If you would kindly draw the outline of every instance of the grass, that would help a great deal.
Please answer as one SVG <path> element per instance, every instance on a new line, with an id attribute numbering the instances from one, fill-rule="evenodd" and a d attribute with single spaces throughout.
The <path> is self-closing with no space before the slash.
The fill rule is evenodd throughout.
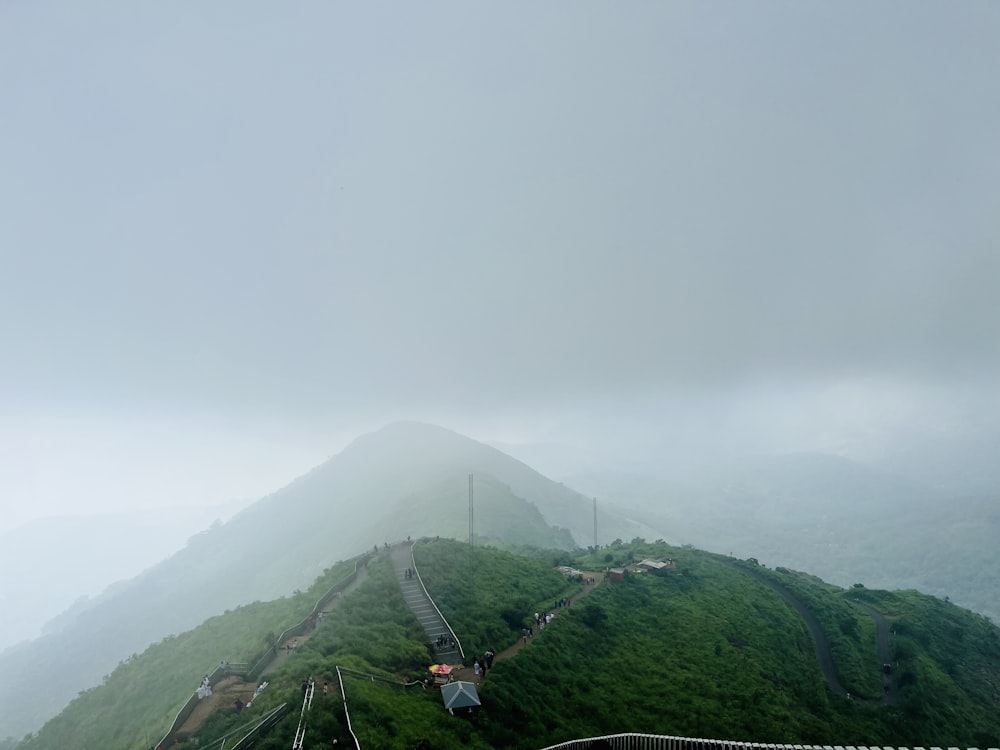
<path id="1" fill-rule="evenodd" d="M 341 599 L 314 634 L 269 678 L 271 683 L 248 712 L 218 711 L 183 748 L 204 747 L 282 702 L 296 707 L 257 748 L 288 748 L 298 722 L 302 680 L 308 676 L 337 685 L 337 665 L 390 681 L 344 677 L 354 728 L 365 750 L 388 748 L 535 748 L 574 738 L 626 731 L 773 743 L 914 746 L 996 747 L 1000 694 L 1000 631 L 985 618 L 915 592 L 841 591 L 807 575 L 768 571 L 809 607 L 828 634 L 843 681 L 860 694 L 876 662 L 871 618 L 857 612 L 847 599 L 860 598 L 884 613 L 891 623 L 901 706 L 885 709 L 831 694 L 820 673 L 812 640 L 801 618 L 774 592 L 713 554 L 635 540 L 581 553 L 573 562 L 582 570 L 649 557 L 675 560 L 675 568 L 656 574 L 632 574 L 596 588 L 583 600 L 559 611 L 554 623 L 511 659 L 496 663 L 479 690 L 484 706 L 474 721 L 448 715 L 436 690 L 391 684 L 423 679 L 430 661 L 423 631 L 404 601 L 387 556 L 371 561 L 365 582 Z M 207 668 L 261 648 L 264 633 L 292 624 L 316 601 L 313 591 L 284 600 L 242 608 L 157 645 L 119 667 L 104 686 L 80 697 L 71 716 L 63 716 L 24 747 L 141 747 L 145 731 L 174 712 Z M 424 582 L 470 652 L 511 644 L 530 615 L 579 590 L 543 560 L 443 540 L 416 546 L 416 560 Z M 309 716 L 308 744 L 350 743 L 341 699 L 318 693 Z M 179 674 L 185 694 L 166 709 L 152 702 L 152 693 Z"/>

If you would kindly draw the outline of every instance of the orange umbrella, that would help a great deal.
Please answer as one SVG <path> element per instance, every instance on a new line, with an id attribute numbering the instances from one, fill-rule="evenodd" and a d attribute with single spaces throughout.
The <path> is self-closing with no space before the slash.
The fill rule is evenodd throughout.
<path id="1" fill-rule="evenodd" d="M 454 667 L 446 664 L 436 664 L 431 666 L 427 669 L 434 674 L 446 675 L 450 674 Z"/>

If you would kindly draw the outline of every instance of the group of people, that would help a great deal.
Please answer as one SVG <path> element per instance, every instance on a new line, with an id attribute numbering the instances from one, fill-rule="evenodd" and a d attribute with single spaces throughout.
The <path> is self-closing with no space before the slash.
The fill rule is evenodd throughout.
<path id="1" fill-rule="evenodd" d="M 416 578 L 416 574 L 413 568 L 405 568 L 405 579 L 409 580 Z"/>
<path id="2" fill-rule="evenodd" d="M 311 688 L 314 686 L 314 678 L 311 676 L 301 682 L 301 688 L 304 696 L 306 696 Z"/>
<path id="3" fill-rule="evenodd" d="M 488 670 L 492 668 L 495 657 L 495 651 L 491 648 L 485 651 L 483 657 L 475 656 L 473 662 L 473 669 L 475 676 L 485 678 Z"/>
<path id="4" fill-rule="evenodd" d="M 196 692 L 200 700 L 211 695 L 212 694 L 211 683 L 208 675 L 205 676 Z"/>
<path id="5" fill-rule="evenodd" d="M 446 648 L 451 648 L 456 645 L 453 637 L 449 634 L 440 634 L 435 642 L 435 646 L 437 649 Z"/>
<path id="6" fill-rule="evenodd" d="M 535 624 L 540 629 L 544 629 L 545 626 L 551 623 L 555 616 L 554 612 L 547 612 L 540 615 L 536 612 L 534 615 Z"/>

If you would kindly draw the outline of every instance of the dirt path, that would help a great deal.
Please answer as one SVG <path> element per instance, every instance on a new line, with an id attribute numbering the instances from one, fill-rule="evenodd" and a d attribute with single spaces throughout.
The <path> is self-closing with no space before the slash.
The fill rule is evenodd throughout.
<path id="1" fill-rule="evenodd" d="M 217 683 L 212 689 L 212 694 L 199 701 L 193 712 L 178 732 L 192 734 L 200 729 L 206 720 L 217 710 L 230 710 L 235 711 L 235 704 L 236 698 L 242 700 L 244 704 L 251 699 L 256 688 L 256 682 L 245 682 L 242 676 L 230 676 Z"/>
<path id="2" fill-rule="evenodd" d="M 261 673 L 262 678 L 274 672 L 284 666 L 295 654 L 297 648 L 307 642 L 317 630 L 324 626 L 325 618 L 320 618 L 315 629 L 309 633 L 289 638 L 285 643 L 279 644 L 276 656 L 264 668 Z M 359 566 L 355 580 L 348 584 L 341 593 L 328 604 L 325 611 L 330 611 L 337 607 L 344 596 L 353 591 L 367 578 L 367 566 Z"/>
<path id="3" fill-rule="evenodd" d="M 209 716 L 217 710 L 235 710 L 235 702 L 237 698 L 246 703 L 252 700 L 258 681 L 246 681 L 240 676 L 230 676 L 213 685 L 213 693 L 200 701 L 193 712 L 176 733 L 191 734 L 199 730 Z M 307 642 L 316 631 L 323 626 L 326 618 L 320 618 L 315 629 L 307 634 L 288 638 L 286 643 L 279 644 L 276 654 L 261 672 L 261 681 L 284 665 L 295 656 L 296 648 Z M 359 566 L 356 578 L 326 607 L 327 612 L 338 606 L 343 596 L 356 589 L 367 577 L 367 566 Z M 284 646 L 294 645 L 290 650 Z"/>
<path id="4" fill-rule="evenodd" d="M 551 624 L 540 630 L 536 628 L 534 635 L 528 638 L 519 638 L 514 644 L 495 655 L 494 663 L 511 658 L 524 648 L 530 645 L 543 636 L 546 629 L 552 627 L 558 620 L 558 614 Z M 592 585 L 584 585 L 580 591 L 570 598 L 570 609 L 579 601 L 584 598 L 599 586 L 605 582 L 604 572 L 584 572 L 584 576 L 594 578 L 596 582 Z M 482 678 L 475 676 L 472 665 L 452 671 L 456 680 L 473 682 L 478 685 L 482 683 Z M 475 654 L 467 654 L 467 658 L 470 662 Z"/>

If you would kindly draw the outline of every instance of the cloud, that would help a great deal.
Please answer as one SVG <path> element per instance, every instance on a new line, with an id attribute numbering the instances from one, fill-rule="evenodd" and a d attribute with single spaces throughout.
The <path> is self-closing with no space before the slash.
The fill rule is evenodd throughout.
<path id="1" fill-rule="evenodd" d="M 2 42 L 33 64 L 6 67 L 3 82 L 16 103 L 0 128 L 5 169 L 0 195 L 13 218 L 0 231 L 4 257 L 0 325 L 6 361 L 0 391 L 5 402 L 97 404 L 360 415 L 426 409 L 505 409 L 522 404 L 750 383 L 873 377 L 922 382 L 961 382 L 1000 375 L 1000 261 L 998 224 L 1000 103 L 986 93 L 1000 71 L 995 48 L 996 8 L 982 4 L 962 16 L 925 10 L 901 26 L 892 7 L 866 11 L 865 24 L 829 9 L 775 6 L 734 11 L 728 23 L 702 9 L 645 8 L 611 16 L 599 7 L 540 11 L 530 25 L 507 11 L 412 13 L 314 6 L 313 18 L 240 7 L 238 23 L 221 11 L 193 30 L 179 7 L 93 18 L 88 32 L 24 16 L 21 36 L 8 31 Z M 79 50 L 43 61 L 32 48 Z"/>

